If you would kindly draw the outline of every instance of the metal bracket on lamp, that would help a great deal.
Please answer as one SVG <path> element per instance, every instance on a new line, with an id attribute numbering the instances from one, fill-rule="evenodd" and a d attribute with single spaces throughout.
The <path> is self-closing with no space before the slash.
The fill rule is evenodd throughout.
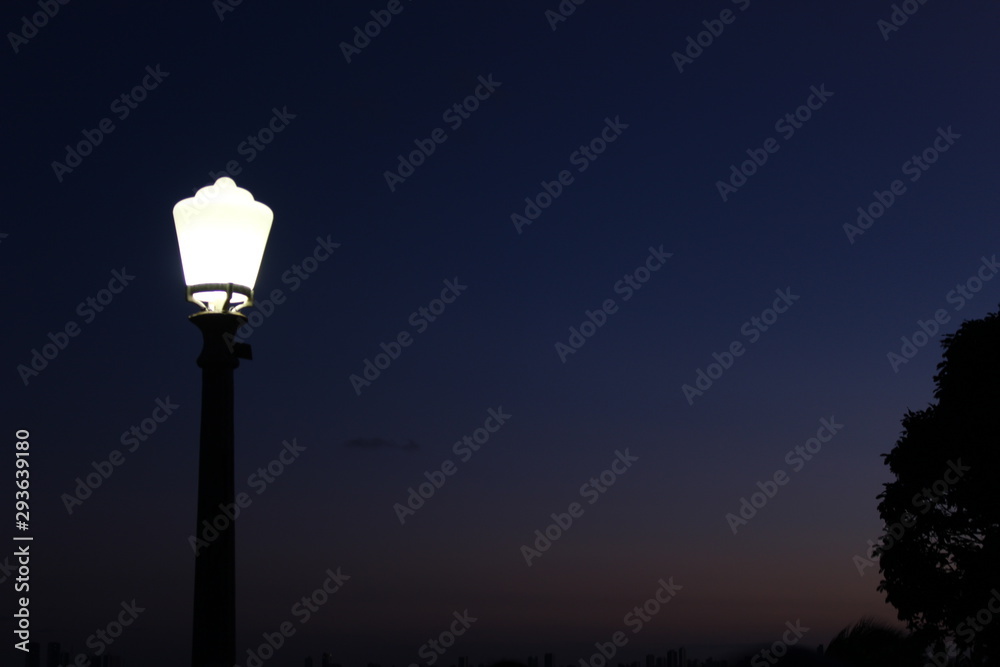
<path id="1" fill-rule="evenodd" d="M 206 302 L 195 298 L 194 294 L 202 292 L 208 292 L 221 291 L 226 293 L 226 299 L 220 312 L 237 312 L 241 309 L 253 305 L 253 289 L 249 288 L 245 286 L 232 283 L 207 283 L 188 286 L 186 292 L 188 301 L 204 307 Z M 246 301 L 234 306 L 231 301 L 234 293 L 241 294 L 247 297 Z"/>

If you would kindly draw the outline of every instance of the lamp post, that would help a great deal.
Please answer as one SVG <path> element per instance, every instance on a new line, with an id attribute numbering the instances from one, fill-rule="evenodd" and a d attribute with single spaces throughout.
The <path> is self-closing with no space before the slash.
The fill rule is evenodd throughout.
<path id="1" fill-rule="evenodd" d="M 189 301 L 199 304 L 203 310 L 188 317 L 202 331 L 203 347 L 197 362 L 202 371 L 202 405 L 200 433 L 194 604 L 192 644 L 192 667 L 230 667 L 235 664 L 235 525 L 223 510 L 234 508 L 234 432 L 233 371 L 242 359 L 251 359 L 249 344 L 235 342 L 236 331 L 248 320 L 239 310 L 253 304 L 253 291 L 273 217 L 272 211 L 226 176 L 176 204 L 173 213 Z M 221 531 L 212 523 L 221 515 L 229 522 Z M 218 535 L 212 540 L 204 539 L 204 528 L 210 526 Z"/>

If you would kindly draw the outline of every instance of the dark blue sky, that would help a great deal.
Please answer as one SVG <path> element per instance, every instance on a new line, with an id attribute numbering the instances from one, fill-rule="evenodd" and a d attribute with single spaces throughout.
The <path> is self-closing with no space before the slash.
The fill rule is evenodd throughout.
<path id="1" fill-rule="evenodd" d="M 941 335 L 997 308 L 997 265 L 997 5 L 986 1 L 924 4 L 886 39 L 877 22 L 890 20 L 891 2 L 584 3 L 552 29 L 559 2 L 400 2 L 401 11 L 347 63 L 342 46 L 387 3 L 242 3 L 219 16 L 221 3 L 65 4 L 35 32 L 23 27 L 40 5 L 18 0 L 2 11 L 4 46 L 5 190 L 0 263 L 9 316 L 4 327 L 6 473 L 11 478 L 15 430 L 31 431 L 32 639 L 62 641 L 79 650 L 131 600 L 145 609 L 110 649 L 148 667 L 179 664 L 189 653 L 200 393 L 199 334 L 189 322 L 171 207 L 226 169 L 275 215 L 256 288 L 259 303 L 281 289 L 280 299 L 248 337 L 256 356 L 236 371 L 236 488 L 253 499 L 238 521 L 238 656 L 289 620 L 297 630 L 268 665 L 291 665 L 327 649 L 343 663 L 429 664 L 419 648 L 465 610 L 477 619 L 440 660 L 445 664 L 554 651 L 559 665 L 586 659 L 619 629 L 628 634 L 627 658 L 686 644 L 690 654 L 780 638 L 788 620 L 811 628 L 801 642 L 812 647 L 867 613 L 891 621 L 874 566 L 860 575 L 854 561 L 881 532 L 875 497 L 889 478 L 879 456 L 893 446 L 904 410 L 928 405 Z M 291 610 L 338 568 L 351 579 L 304 623 Z M 523 548 L 574 502 L 580 515 L 529 567 Z M 117 449 L 121 465 L 69 514 L 65 495 Z M 624 619 L 671 578 L 683 588 L 636 633 Z M 443 466 L 454 472 L 402 525 L 395 505 Z M 368 387 L 350 381 L 403 331 L 411 341 Z M 893 367 L 888 357 L 938 312 L 944 324 L 908 362 Z M 121 437 L 168 400 L 177 407 L 138 445 Z M 776 491 L 744 526 L 729 519 L 760 483 Z M 611 298 L 600 325 L 572 355 L 557 349 Z M 37 375 L 24 372 L 51 335 L 66 344 Z M 408 176 L 398 163 L 439 130 L 433 152 Z M 284 450 L 283 441 L 302 447 L 276 477 L 256 475 Z M 865 210 L 892 202 L 860 235 L 845 229 Z M 450 285 L 452 302 L 432 320 L 419 314 Z M 511 215 L 527 216 L 525 198 L 547 205 L 527 226 Z M 699 53 L 686 39 L 722 29 Z M 459 441 L 495 427 L 477 451 Z M 675 51 L 698 56 L 678 70 Z M 66 153 L 84 142 L 80 163 Z"/>

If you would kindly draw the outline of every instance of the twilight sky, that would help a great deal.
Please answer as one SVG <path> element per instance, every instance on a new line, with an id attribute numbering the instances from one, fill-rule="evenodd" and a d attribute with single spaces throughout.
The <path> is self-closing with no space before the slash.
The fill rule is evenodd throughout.
<path id="1" fill-rule="evenodd" d="M 789 621 L 809 628 L 800 643 L 813 647 L 867 614 L 895 620 L 877 587 L 877 566 L 860 571 L 855 560 L 881 532 L 875 497 L 889 478 L 880 457 L 894 445 L 904 411 L 928 405 L 941 335 L 998 308 L 998 128 L 997 3 L 902 2 L 912 15 L 885 2 L 506 2 L 144 3 L 140 7 L 75 3 L 17 0 L 2 8 L 5 152 L 0 277 L 6 288 L 3 476 L 13 480 L 15 431 L 31 432 L 31 639 L 63 642 L 79 653 L 133 601 L 142 610 L 109 650 L 147 667 L 182 664 L 189 656 L 200 395 L 200 334 L 190 323 L 171 208 L 226 173 L 275 211 L 246 339 L 256 357 L 236 370 L 236 488 L 251 500 L 238 517 L 238 664 L 286 621 L 295 629 L 266 666 L 296 665 L 326 649 L 344 664 L 427 665 L 555 652 L 557 665 L 576 664 L 624 630 L 626 659 L 683 645 L 695 656 L 779 640 Z M 442 656 L 423 646 L 465 613 L 476 619 Z M 300 600 L 323 586 L 331 571 L 342 587 L 308 614 Z M 658 593 L 669 602 L 639 625 L 633 612 Z M 3 554 L 6 619 L 14 608 L 10 554 Z"/>

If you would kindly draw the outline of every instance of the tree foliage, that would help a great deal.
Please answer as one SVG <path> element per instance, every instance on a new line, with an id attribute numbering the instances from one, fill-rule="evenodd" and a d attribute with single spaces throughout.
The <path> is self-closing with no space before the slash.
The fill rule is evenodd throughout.
<path id="1" fill-rule="evenodd" d="M 980 320 L 966 320 L 956 332 L 942 337 L 944 352 L 934 380 L 936 403 L 921 411 L 907 411 L 902 421 L 903 431 L 891 452 L 882 456 L 896 480 L 886 484 L 878 508 L 886 527 L 880 546 L 876 548 L 883 577 L 878 587 L 922 643 L 942 652 L 949 643 L 976 662 L 1000 659 L 1000 513 L 1000 350 L 1000 313 L 993 313 Z"/>
<path id="2" fill-rule="evenodd" d="M 899 629 L 888 626 L 870 617 L 865 617 L 854 625 L 843 629 L 830 641 L 826 651 L 827 655 L 853 667 L 915 667 L 923 664 L 921 647 L 913 641 L 913 637 Z"/>

